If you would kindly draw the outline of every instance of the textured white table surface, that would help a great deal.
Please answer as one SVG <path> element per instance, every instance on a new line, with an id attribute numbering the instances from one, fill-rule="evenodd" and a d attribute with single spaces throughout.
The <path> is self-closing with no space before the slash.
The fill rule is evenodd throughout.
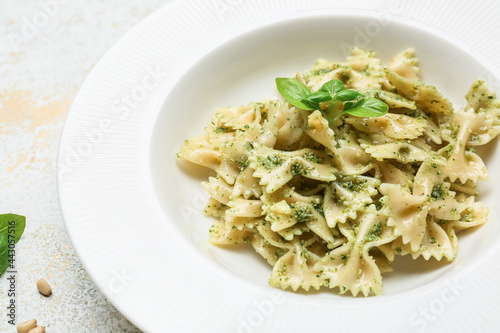
<path id="1" fill-rule="evenodd" d="M 10 212 L 27 216 L 27 226 L 23 237 L 16 247 L 18 273 L 16 283 L 16 324 L 34 318 L 38 319 L 38 323 L 47 327 L 47 332 L 140 332 L 111 305 L 92 282 L 80 263 L 66 235 L 58 203 L 56 183 L 56 160 L 59 141 L 65 117 L 80 85 L 99 58 L 124 34 L 151 12 L 169 2 L 169 0 L 90 0 L 86 1 L 66 0 L 0 0 L 0 214 Z M 16 332 L 16 328 L 8 323 L 7 311 L 9 283 L 5 274 L 0 277 L 0 332 Z M 47 299 L 37 292 L 36 281 L 43 276 L 52 286 L 53 295 Z"/>

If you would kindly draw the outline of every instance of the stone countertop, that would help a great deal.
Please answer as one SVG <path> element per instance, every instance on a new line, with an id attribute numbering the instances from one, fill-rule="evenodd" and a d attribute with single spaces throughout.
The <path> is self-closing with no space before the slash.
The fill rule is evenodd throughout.
<path id="1" fill-rule="evenodd" d="M 56 180 L 56 161 L 58 145 L 66 114 L 81 84 L 96 62 L 119 38 L 150 13 L 164 5 L 171 0 L 92 0 L 81 2 L 66 0 L 2 0 L 0 7 L 0 213 L 14 213 L 27 216 L 27 226 L 21 241 L 16 245 L 17 272 L 15 285 L 16 315 L 16 324 L 34 318 L 50 332 L 140 332 L 113 307 L 96 287 L 83 268 L 71 245 L 65 232 L 58 202 Z M 0 332 L 16 332 L 15 326 L 9 324 L 6 309 L 12 297 L 8 296 L 10 285 L 6 272 L 0 278 Z M 52 287 L 53 295 L 47 298 L 38 293 L 35 282 L 43 276 Z"/>

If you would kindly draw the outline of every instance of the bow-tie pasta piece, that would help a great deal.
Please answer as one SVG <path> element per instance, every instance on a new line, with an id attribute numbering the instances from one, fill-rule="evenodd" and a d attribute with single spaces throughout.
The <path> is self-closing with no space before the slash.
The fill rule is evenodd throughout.
<path id="1" fill-rule="evenodd" d="M 415 55 L 415 51 L 413 48 L 409 48 L 394 57 L 389 63 L 389 68 L 397 74 L 410 80 L 420 80 L 420 74 L 421 70 L 418 64 L 419 62 Z"/>
<path id="2" fill-rule="evenodd" d="M 321 273 L 321 277 L 326 280 L 330 288 L 339 287 L 340 293 L 342 294 L 349 290 L 355 296 L 360 292 L 366 297 L 372 292 L 376 295 L 382 294 L 382 279 L 381 272 L 374 259 L 369 252 L 374 247 L 389 243 L 396 238 L 392 229 L 387 223 L 387 217 L 377 211 L 374 205 L 371 205 L 362 216 L 356 220 L 349 223 L 345 223 L 340 226 L 340 230 L 347 237 L 348 242 L 334 250 L 326 254 L 314 267 L 317 272 Z"/>
<path id="3" fill-rule="evenodd" d="M 438 113 L 448 114 L 454 111 L 451 102 L 445 97 L 433 86 L 424 84 L 424 83 L 418 80 L 411 80 L 399 75 L 386 67 L 386 76 L 389 81 L 397 90 L 404 97 L 414 101 L 418 107 L 431 114 Z"/>

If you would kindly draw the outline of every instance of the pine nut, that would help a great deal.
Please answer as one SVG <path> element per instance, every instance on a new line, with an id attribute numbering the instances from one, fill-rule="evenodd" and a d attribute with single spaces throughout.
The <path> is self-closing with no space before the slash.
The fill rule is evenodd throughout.
<path id="1" fill-rule="evenodd" d="M 37 281 L 37 287 L 41 294 L 48 297 L 49 296 L 52 294 L 52 290 L 49 284 L 42 278 Z"/>
<path id="2" fill-rule="evenodd" d="M 30 333 L 45 333 L 45 327 L 43 326 L 39 326 L 35 328 L 34 328 L 27 332 Z"/>
<path id="3" fill-rule="evenodd" d="M 17 327 L 17 332 L 20 333 L 27 333 L 38 325 L 36 319 L 32 319 L 19 324 Z"/>

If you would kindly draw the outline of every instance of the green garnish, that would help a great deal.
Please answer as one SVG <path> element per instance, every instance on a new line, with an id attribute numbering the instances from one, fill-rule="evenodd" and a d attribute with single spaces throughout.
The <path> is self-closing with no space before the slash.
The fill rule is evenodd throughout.
<path id="1" fill-rule="evenodd" d="M 245 143 L 244 147 L 246 150 L 250 150 L 254 149 L 254 146 L 252 141 L 249 141 Z"/>
<path id="2" fill-rule="evenodd" d="M 241 170 L 245 170 L 249 164 L 249 161 L 247 156 L 245 155 L 243 155 L 242 158 L 239 163 L 240 165 Z"/>
<path id="3" fill-rule="evenodd" d="M 220 126 L 216 128 L 215 131 L 215 132 L 219 134 L 223 133 L 227 133 L 228 132 L 228 128 Z"/>
<path id="4" fill-rule="evenodd" d="M 305 206 L 301 206 L 301 207 L 295 209 L 295 214 L 294 212 L 293 217 L 295 217 L 298 223 L 303 223 L 308 222 L 313 218 L 313 214 L 311 209 L 309 207 Z"/>
<path id="5" fill-rule="evenodd" d="M 322 159 L 319 156 L 312 152 L 308 152 L 303 154 L 303 158 L 311 162 L 316 163 L 321 163 Z"/>
<path id="6" fill-rule="evenodd" d="M 375 241 L 379 238 L 382 231 L 382 223 L 383 222 L 379 221 L 370 229 L 365 239 L 367 240 L 365 241 L 371 242 Z"/>
<path id="7" fill-rule="evenodd" d="M 442 184 L 435 186 L 432 191 L 431 196 L 433 198 L 438 200 L 439 199 L 444 199 L 445 194 L 443 191 Z"/>
<path id="8" fill-rule="evenodd" d="M 332 68 L 322 68 L 309 72 L 312 74 L 310 75 L 316 76 L 323 75 L 332 71 Z"/>
<path id="9" fill-rule="evenodd" d="M 291 169 L 292 175 L 307 175 L 307 171 L 304 168 L 301 163 L 297 162 L 293 164 Z"/>
<path id="10" fill-rule="evenodd" d="M 324 211 L 323 204 L 321 203 L 317 203 L 319 202 L 312 201 L 311 203 L 313 207 L 320 215 L 324 216 Z"/>
<path id="11" fill-rule="evenodd" d="M 270 155 L 267 157 L 266 158 L 258 157 L 258 160 L 261 164 L 263 166 L 268 170 L 271 170 L 278 166 L 279 166 L 282 164 L 282 160 L 281 159 L 278 155 L 274 154 L 272 155 Z"/>
<path id="12" fill-rule="evenodd" d="M 305 97 L 312 94 L 311 90 L 308 87 L 296 80 L 291 79 L 287 78 L 276 78 L 276 82 L 278 90 L 282 96 L 294 106 L 306 110 L 315 110 L 308 105 L 302 102 Z"/>
<path id="13" fill-rule="evenodd" d="M 12 270 L 14 267 L 14 255 L 12 245 L 9 249 L 9 245 L 16 244 L 20 239 L 24 231 L 26 224 L 26 217 L 14 214 L 0 214 L 0 276 L 9 266 Z"/>
<path id="14" fill-rule="evenodd" d="M 296 107 L 309 111 L 318 110 L 322 111 L 328 119 L 330 127 L 333 127 L 333 122 L 346 113 L 358 117 L 376 117 L 381 116 L 387 113 L 389 108 L 385 102 L 375 98 L 368 98 L 364 95 L 354 90 L 346 89 L 342 81 L 336 79 L 326 82 L 319 91 L 313 92 L 304 84 L 294 79 L 288 78 L 276 78 L 276 82 L 277 88 L 281 95 L 291 104 Z M 330 108 L 327 115 L 326 111 L 321 109 L 320 103 L 325 103 L 330 101 Z M 334 116 L 335 112 L 338 115 Z"/>

